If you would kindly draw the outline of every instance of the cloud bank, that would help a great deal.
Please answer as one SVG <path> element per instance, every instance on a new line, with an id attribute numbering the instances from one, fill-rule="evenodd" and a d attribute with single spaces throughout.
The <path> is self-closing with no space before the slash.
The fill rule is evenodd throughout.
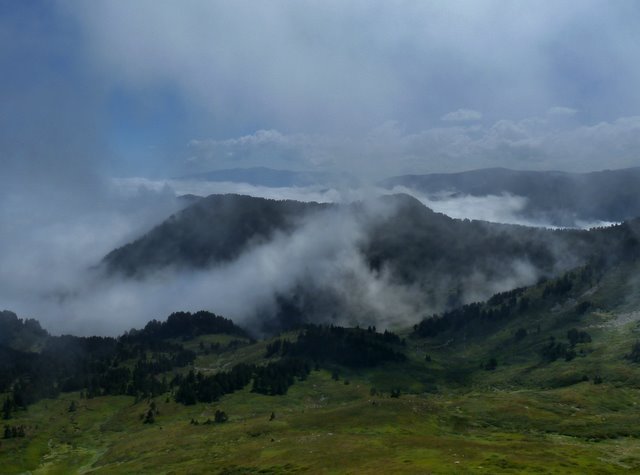
<path id="1" fill-rule="evenodd" d="M 398 123 L 388 123 L 371 131 L 362 137 L 334 138 L 327 136 L 298 134 L 288 135 L 274 130 L 262 131 L 235 139 L 193 141 L 190 145 L 191 154 L 188 162 L 195 170 L 239 166 L 251 166 L 266 161 L 279 167 L 295 166 L 310 169 L 343 170 L 369 181 L 406 173 L 453 172 L 501 166 L 515 169 L 534 170 L 554 170 L 560 164 L 569 169 L 579 171 L 633 167 L 640 163 L 640 115 L 589 125 L 580 125 L 572 121 L 571 111 L 564 108 L 557 108 L 548 114 L 516 121 L 502 120 L 489 125 L 478 123 L 429 128 L 415 133 L 406 132 Z"/>
<path id="2" fill-rule="evenodd" d="M 416 318 L 418 294 L 408 287 L 395 284 L 387 273 L 370 271 L 358 250 L 358 245 L 363 238 L 364 226 L 345 211 L 332 210 L 309 219 L 291 234 L 279 233 L 269 242 L 250 248 L 235 261 L 206 270 L 166 270 L 139 281 L 118 277 L 107 278 L 98 269 L 92 268 L 118 242 L 123 243 L 144 230 L 152 210 L 174 211 L 178 206 L 167 197 L 163 207 L 156 205 L 165 191 L 146 193 L 156 204 L 152 205 L 139 195 L 134 195 L 129 191 L 123 202 L 127 206 L 118 213 L 109 212 L 74 215 L 72 220 L 57 220 L 34 228 L 30 234 L 24 226 L 5 238 L 0 257 L 4 263 L 0 272 L 0 300 L 3 306 L 23 316 L 38 318 L 46 328 L 56 333 L 91 334 L 117 334 L 130 328 L 143 326 L 152 318 L 165 318 L 171 311 L 208 309 L 252 326 L 255 330 L 260 328 L 259 314 L 273 310 L 278 295 L 287 297 L 301 284 L 332 292 L 341 304 L 319 317 L 343 323 L 374 322 L 385 325 Z M 384 208 L 376 207 L 366 211 L 369 220 L 388 212 Z"/>
<path id="3" fill-rule="evenodd" d="M 108 251 L 137 237 L 181 206 L 175 201 L 173 191 L 166 182 L 139 182 L 111 187 L 108 203 L 120 205 L 100 208 L 92 204 L 86 208 L 69 207 L 65 213 L 61 202 L 49 202 L 52 208 L 43 205 L 42 216 L 16 221 L 4 237 L 0 255 L 3 265 L 0 271 L 0 303 L 24 317 L 38 318 L 53 333 L 94 334 L 117 334 L 134 327 L 140 327 L 153 318 L 165 318 L 171 311 L 209 309 L 259 330 L 263 323 L 261 318 L 275 311 L 278 297 L 294 298 L 301 287 L 314 296 L 314 318 L 346 324 L 375 324 L 382 328 L 410 324 L 427 314 L 440 309 L 445 303 L 448 283 L 428 295 L 416 285 L 401 284 L 387 268 L 372 270 L 361 253 L 361 246 L 369 237 L 371 224 L 394 213 L 394 208 L 371 199 L 377 192 L 361 189 L 357 198 L 364 199 L 364 206 L 356 217 L 346 207 L 330 210 L 308 218 L 294 232 L 277 234 L 268 242 L 250 247 L 234 261 L 205 270 L 166 269 L 142 279 L 106 278 L 95 266 Z M 510 269 L 508 278 L 490 281 L 480 274 L 467 276 L 458 283 L 465 299 L 486 298 L 494 292 L 534 282 L 538 274 L 531 265 L 524 261 L 499 264 Z M 334 190 L 333 196 L 328 192 L 323 196 L 345 203 L 348 198 Z M 10 220 L 10 212 L 4 208 L 2 220 Z M 297 198 L 301 199 L 308 190 L 299 189 Z M 272 188 L 269 193 L 283 192 Z"/>
<path id="4" fill-rule="evenodd" d="M 67 1 L 60 3 L 78 22 L 96 65 L 108 76 L 135 88 L 174 83 L 194 100 L 225 113 L 229 122 L 241 121 L 243 113 L 277 128 L 304 128 L 308 130 L 369 128 L 394 118 L 413 127 L 427 116 L 437 119 L 458 108 L 489 111 L 492 118 L 529 115 L 568 101 L 570 108 L 587 104 L 603 118 L 605 111 L 621 114 L 631 104 L 637 106 L 640 96 L 635 86 L 640 78 L 640 68 L 632 59 L 638 32 L 632 18 L 637 18 L 638 6 L 633 2 L 574 1 L 552 2 L 459 1 L 455 2 L 392 2 L 380 5 L 366 2 L 247 2 L 189 1 L 179 3 L 146 1 L 131 4 L 103 1 L 90 3 Z M 626 94 L 629 104 L 619 101 Z"/>

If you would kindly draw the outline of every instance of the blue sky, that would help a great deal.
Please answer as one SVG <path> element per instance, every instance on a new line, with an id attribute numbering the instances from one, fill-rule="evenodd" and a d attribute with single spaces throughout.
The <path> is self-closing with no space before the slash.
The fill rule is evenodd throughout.
<path id="1" fill-rule="evenodd" d="M 452 171 L 493 166 L 527 169 L 591 170 L 640 165 L 637 154 L 640 106 L 638 47 L 640 43 L 640 5 L 633 1 L 453 1 L 449 2 L 279 1 L 274 2 L 158 1 L 1 1 L 0 8 L 0 155 L 5 176 L 15 175 L 15 180 L 48 181 L 81 175 L 169 176 L 198 170 L 262 165 L 278 168 L 342 170 L 357 174 L 382 175 Z"/>

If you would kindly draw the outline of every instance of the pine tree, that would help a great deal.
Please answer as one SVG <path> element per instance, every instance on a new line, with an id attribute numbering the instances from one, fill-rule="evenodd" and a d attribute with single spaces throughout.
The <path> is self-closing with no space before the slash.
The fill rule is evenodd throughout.
<path id="1" fill-rule="evenodd" d="M 214 417 L 214 421 L 217 423 L 223 423 L 227 421 L 228 419 L 228 417 L 225 412 L 224 412 L 220 410 L 216 410 Z"/>
<path id="2" fill-rule="evenodd" d="M 12 401 L 8 398 L 6 398 L 3 404 L 2 412 L 2 416 L 4 420 L 6 420 L 10 419 L 11 415 L 12 407 L 13 406 Z"/>
<path id="3" fill-rule="evenodd" d="M 152 409 L 149 409 L 146 413 L 145 417 L 144 418 L 144 424 L 152 424 L 155 422 L 155 418 L 154 413 Z"/>

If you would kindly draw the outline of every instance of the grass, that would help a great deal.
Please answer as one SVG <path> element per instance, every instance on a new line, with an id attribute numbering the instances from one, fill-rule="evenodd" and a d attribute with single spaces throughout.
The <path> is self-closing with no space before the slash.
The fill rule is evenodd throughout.
<path id="1" fill-rule="evenodd" d="M 632 472 L 640 469 L 640 441 L 636 438 L 640 420 L 635 403 L 640 395 L 640 390 L 585 383 L 552 390 L 476 390 L 404 395 L 398 398 L 370 394 L 370 372 L 352 378 L 349 385 L 333 380 L 327 371 L 313 371 L 307 381 L 296 383 L 286 396 L 272 397 L 242 391 L 225 397 L 219 403 L 186 407 L 157 398 L 159 413 L 154 424 L 143 424 L 140 417 L 149 404 L 145 401 L 134 404 L 131 397 L 105 397 L 81 401 L 76 394 L 67 394 L 56 400 L 41 401 L 19 415 L 10 423 L 28 426 L 25 439 L 1 440 L 0 463 L 2 473 L 276 473 L 596 473 Z M 219 407 L 231 416 L 225 424 L 191 425 L 190 420 L 207 421 Z M 67 412 L 72 399 L 79 403 L 76 412 Z"/>
<path id="2" fill-rule="evenodd" d="M 174 403 L 168 394 L 155 399 L 159 411 L 154 424 L 144 424 L 140 416 L 149 408 L 149 401 L 134 402 L 132 397 L 102 397 L 86 400 L 73 393 L 32 405 L 28 411 L 16 413 L 8 423 L 27 426 L 27 437 L 0 441 L 0 473 L 65 474 L 72 473 L 111 474 L 151 473 L 155 474 L 340 473 L 640 473 L 640 366 L 623 358 L 640 335 L 638 320 L 625 314 L 637 307 L 638 293 L 624 285 L 626 272 L 610 275 L 595 287 L 555 307 L 538 307 L 491 330 L 482 329 L 423 340 L 407 338 L 407 361 L 359 371 L 340 368 L 340 380 L 334 381 L 329 370 L 312 371 L 307 380 L 293 384 L 286 396 L 264 396 L 245 390 L 225 396 L 218 403 L 184 406 Z M 212 372 L 228 369 L 236 363 L 263 363 L 267 341 L 225 348 L 234 337 L 206 335 L 185 343 L 198 354 L 194 367 Z M 590 333 L 593 342 L 575 345 L 577 355 L 572 361 L 543 362 L 538 351 L 552 337 L 565 342 L 567 330 L 575 326 Z M 204 424 L 219 408 L 230 416 L 224 424 Z M 576 316 L 574 305 L 588 298 L 594 307 L 584 315 Z M 204 353 L 199 344 L 220 344 L 222 350 Z M 482 367 L 493 356 L 499 364 L 492 372 Z M 517 342 L 513 335 L 520 327 L 528 330 L 527 336 Z M 391 389 L 402 389 L 401 398 L 390 398 Z M 77 411 L 69 412 L 70 401 L 77 401 Z"/>

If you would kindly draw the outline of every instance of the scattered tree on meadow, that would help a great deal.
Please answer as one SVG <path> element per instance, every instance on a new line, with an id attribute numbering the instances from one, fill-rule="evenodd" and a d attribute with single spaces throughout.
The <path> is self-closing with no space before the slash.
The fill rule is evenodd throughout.
<path id="1" fill-rule="evenodd" d="M 591 336 L 585 331 L 581 331 L 575 328 L 573 328 L 567 331 L 567 339 L 569 340 L 570 346 L 574 346 L 578 343 L 588 343 L 592 341 Z"/>
<path id="2" fill-rule="evenodd" d="M 484 369 L 488 371 L 492 371 L 496 369 L 497 367 L 497 361 L 496 359 L 492 357 L 485 363 L 484 368 Z"/>
<path id="3" fill-rule="evenodd" d="M 143 420 L 144 424 L 153 424 L 155 421 L 155 415 L 153 409 L 149 408 L 146 413 Z"/>
<path id="4" fill-rule="evenodd" d="M 222 423 L 227 422 L 228 418 L 227 414 L 223 411 L 219 410 L 216 410 L 214 417 L 214 421 L 217 423 Z"/>
<path id="5" fill-rule="evenodd" d="M 640 363 L 640 341 L 638 341 L 633 344 L 631 352 L 625 357 L 628 359 L 632 362 L 635 363 Z"/>

